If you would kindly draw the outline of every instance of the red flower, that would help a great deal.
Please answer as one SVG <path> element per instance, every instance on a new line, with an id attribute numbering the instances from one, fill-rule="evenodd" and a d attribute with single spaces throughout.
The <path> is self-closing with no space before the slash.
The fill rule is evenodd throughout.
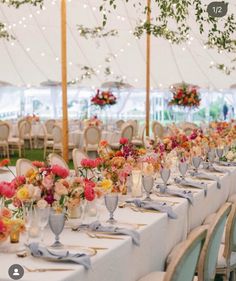
<path id="1" fill-rule="evenodd" d="M 0 220 L 0 233 L 5 233 L 7 231 L 7 227 L 6 226 L 3 222 L 3 221 Z"/>
<path id="2" fill-rule="evenodd" d="M 53 165 L 51 168 L 51 172 L 55 175 L 64 179 L 65 178 L 69 176 L 69 170 L 58 165 Z"/>
<path id="3" fill-rule="evenodd" d="M 26 181 L 25 176 L 19 176 L 15 177 L 11 182 L 11 184 L 15 189 L 22 185 L 26 183 Z"/>
<path id="4" fill-rule="evenodd" d="M 0 195 L 5 197 L 8 198 L 12 198 L 15 194 L 15 190 L 14 186 L 12 186 L 10 182 L 6 182 L 4 181 L 0 183 Z"/>
<path id="5" fill-rule="evenodd" d="M 10 162 L 10 160 L 8 159 L 2 159 L 4 160 L 0 161 L 0 167 L 8 166 Z"/>
<path id="6" fill-rule="evenodd" d="M 89 185 L 86 185 L 84 191 L 85 199 L 89 201 L 93 201 L 95 197 L 95 193 L 94 188 Z"/>
<path id="7" fill-rule="evenodd" d="M 128 139 L 126 138 L 121 138 L 119 142 L 120 142 L 121 145 L 124 145 L 128 143 Z"/>

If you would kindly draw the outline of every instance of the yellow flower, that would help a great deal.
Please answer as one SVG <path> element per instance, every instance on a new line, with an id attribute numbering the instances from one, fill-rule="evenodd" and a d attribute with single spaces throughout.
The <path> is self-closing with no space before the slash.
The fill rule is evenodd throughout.
<path id="1" fill-rule="evenodd" d="M 29 191 L 27 187 L 25 186 L 24 186 L 18 190 L 17 193 L 17 198 L 20 200 L 25 200 L 29 199 Z"/>
<path id="2" fill-rule="evenodd" d="M 112 187 L 112 181 L 108 179 L 104 179 L 101 183 L 102 190 L 103 189 L 106 191 L 110 190 Z"/>

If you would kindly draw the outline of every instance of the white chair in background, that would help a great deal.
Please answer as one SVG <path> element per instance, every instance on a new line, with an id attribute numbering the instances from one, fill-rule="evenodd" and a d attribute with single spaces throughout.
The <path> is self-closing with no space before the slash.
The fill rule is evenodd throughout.
<path id="1" fill-rule="evenodd" d="M 29 141 L 30 148 L 32 151 L 33 147 L 32 134 L 32 125 L 30 121 L 26 120 L 25 122 L 24 137 L 24 141 Z"/>
<path id="2" fill-rule="evenodd" d="M 20 158 L 22 154 L 22 147 L 24 150 L 24 137 L 27 124 L 26 121 L 22 121 L 19 128 L 19 135 L 20 136 L 16 137 L 9 138 L 9 147 L 10 151 L 15 151 L 13 150 L 18 149 L 18 153 Z"/>
<path id="3" fill-rule="evenodd" d="M 91 127 L 87 127 L 84 131 L 84 136 L 83 134 L 84 142 L 84 149 L 86 153 L 91 152 L 97 152 L 99 144 L 101 140 L 101 130 L 97 127 L 93 126 Z"/>
<path id="4" fill-rule="evenodd" d="M 158 139 L 162 139 L 164 135 L 164 128 L 161 123 L 157 122 L 158 121 L 153 121 L 152 124 L 152 130 L 155 142 Z"/>
<path id="5" fill-rule="evenodd" d="M 54 125 L 52 132 L 53 140 L 53 153 L 56 152 L 62 153 L 63 146 L 62 143 L 62 129 L 60 125 Z M 69 150 L 73 150 L 74 146 L 75 145 L 69 142 L 68 144 L 68 148 Z"/>
<path id="6" fill-rule="evenodd" d="M 129 142 L 131 142 L 133 137 L 133 130 L 134 130 L 132 125 L 131 124 L 127 124 L 124 128 L 123 126 L 121 133 L 120 138 L 127 138 Z M 112 149 L 118 150 L 120 147 L 120 143 L 118 142 L 116 143 L 111 143 L 110 146 Z"/>
<path id="7" fill-rule="evenodd" d="M 52 165 L 58 165 L 68 170 L 70 170 L 67 163 L 66 162 L 61 156 L 55 153 L 50 153 L 48 156 L 49 164 Z"/>
<path id="8" fill-rule="evenodd" d="M 7 158 L 10 158 L 9 153 L 9 145 L 8 141 L 10 132 L 10 128 L 8 124 L 4 122 L 0 122 L 0 148 L 2 149 L 4 157 L 5 156 L 7 156 Z"/>
<path id="9" fill-rule="evenodd" d="M 133 144 L 136 146 L 144 146 L 145 139 L 146 133 L 145 135 L 146 125 L 144 124 L 140 126 L 139 129 L 138 136 L 133 138 L 132 143 Z"/>
<path id="10" fill-rule="evenodd" d="M 16 161 L 16 175 L 19 176 L 26 175 L 26 174 L 29 170 L 33 170 L 35 171 L 38 169 L 31 163 L 33 162 L 27 159 L 21 158 Z"/>
<path id="11" fill-rule="evenodd" d="M 78 168 L 79 168 L 81 164 L 81 160 L 85 158 L 89 158 L 87 154 L 83 151 L 79 149 L 75 148 L 74 150 L 73 148 L 72 155 L 73 163 L 76 175 L 78 175 Z"/>
<path id="12" fill-rule="evenodd" d="M 53 138 L 53 133 L 52 133 L 55 123 L 56 125 L 56 120 L 54 119 L 49 119 L 45 121 L 45 125 L 46 129 L 47 137 L 48 140 L 52 140 Z"/>
<path id="13" fill-rule="evenodd" d="M 44 124 L 41 124 L 42 135 L 38 135 L 38 140 L 42 140 L 43 142 L 44 153 L 43 156 L 44 154 L 44 159 L 46 159 L 47 151 L 48 151 L 52 152 L 53 150 L 53 140 L 48 139 L 48 136 L 46 128 Z"/>
<path id="14" fill-rule="evenodd" d="M 121 130 L 122 126 L 125 122 L 124 120 L 120 120 L 116 121 L 116 126 L 118 130 Z"/>

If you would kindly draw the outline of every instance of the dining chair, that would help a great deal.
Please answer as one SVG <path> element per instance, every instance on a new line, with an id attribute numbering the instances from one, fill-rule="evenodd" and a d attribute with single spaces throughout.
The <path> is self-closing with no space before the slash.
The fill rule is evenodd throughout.
<path id="1" fill-rule="evenodd" d="M 46 156 L 48 151 L 52 152 L 53 150 L 53 141 L 52 139 L 48 139 L 48 136 L 45 124 L 43 123 L 41 123 L 41 128 L 40 133 L 37 137 L 38 144 L 40 147 L 40 144 L 38 143 L 42 142 L 43 144 L 43 158 L 46 159 Z"/>
<path id="2" fill-rule="evenodd" d="M 209 225 L 209 229 L 208 230 L 206 239 L 200 256 L 199 261 L 197 272 L 197 281 L 213 281 L 215 278 L 217 263 L 218 256 L 222 237 L 227 218 L 230 212 L 231 208 L 231 203 L 224 203 L 221 207 L 216 214 L 213 220 Z"/>
<path id="3" fill-rule="evenodd" d="M 3 153 L 4 157 L 7 156 L 7 158 L 10 158 L 9 153 L 9 143 L 8 143 L 10 132 L 10 127 L 7 123 L 3 122 L 1 122 L 0 125 L 0 148 L 2 148 Z"/>
<path id="4" fill-rule="evenodd" d="M 48 156 L 48 160 L 50 165 L 58 165 L 68 170 L 69 170 L 69 167 L 65 160 L 59 155 L 55 153 L 50 153 Z"/>
<path id="5" fill-rule="evenodd" d="M 116 126 L 118 130 L 121 130 L 122 129 L 122 125 L 126 122 L 123 120 L 119 120 L 117 121 L 116 122 Z"/>
<path id="6" fill-rule="evenodd" d="M 123 127 L 121 131 L 120 138 L 124 138 L 128 139 L 129 142 L 131 142 L 133 137 L 133 131 L 134 133 L 133 125 L 129 124 L 127 124 L 127 125 Z M 119 142 L 114 142 L 116 143 L 110 143 L 110 145 L 111 149 L 118 150 L 120 147 L 121 146 Z"/>
<path id="7" fill-rule="evenodd" d="M 161 123 L 157 122 L 158 121 L 153 121 L 152 126 L 152 130 L 155 142 L 158 139 L 162 139 L 164 135 L 164 128 Z"/>
<path id="8" fill-rule="evenodd" d="M 29 141 L 29 145 L 31 150 L 33 149 L 33 145 L 32 130 L 32 125 L 30 121 L 29 120 L 25 120 L 24 137 L 23 136 L 24 140 L 25 141 Z"/>
<path id="9" fill-rule="evenodd" d="M 91 127 L 87 127 L 84 131 L 83 137 L 84 141 L 84 149 L 86 153 L 91 152 L 97 152 L 99 145 L 99 144 L 101 140 L 101 130 L 97 127 L 93 126 Z"/>
<path id="10" fill-rule="evenodd" d="M 153 272 L 144 277 L 138 280 L 141 281 L 192 281 L 194 277 L 195 272 L 201 251 L 206 237 L 207 231 L 207 226 L 200 226 L 193 230 L 188 236 L 186 240 L 181 243 L 181 246 L 168 266 L 166 272 Z"/>
<path id="11" fill-rule="evenodd" d="M 20 158 L 22 154 L 22 147 L 24 151 L 24 137 L 27 123 L 25 122 L 27 121 L 22 121 L 19 128 L 19 133 L 18 137 L 10 137 L 9 140 L 9 147 L 10 151 L 14 151 L 16 147 L 18 150 L 18 154 Z"/>
<path id="12" fill-rule="evenodd" d="M 139 129 L 138 136 L 132 139 L 131 143 L 135 145 L 136 146 L 144 146 L 145 136 L 146 125 L 144 124 L 140 126 Z"/>
<path id="13" fill-rule="evenodd" d="M 81 160 L 85 158 L 89 158 L 87 154 L 83 151 L 77 148 L 75 148 L 74 150 L 73 148 L 72 155 L 73 163 L 75 171 L 75 174 L 78 175 L 78 169 L 81 165 Z"/>
<path id="14" fill-rule="evenodd" d="M 35 170 L 36 172 L 37 168 L 31 163 L 33 162 L 27 159 L 21 158 L 16 161 L 16 175 L 19 176 L 26 175 L 26 173 L 30 170 Z"/>
<path id="15" fill-rule="evenodd" d="M 52 140 L 53 138 L 52 132 L 55 124 L 56 124 L 56 120 L 54 119 L 49 119 L 45 121 L 45 125 L 46 129 L 47 137 L 48 140 Z"/>
<path id="16" fill-rule="evenodd" d="M 236 204 L 234 203 L 233 202 L 231 210 L 226 222 L 224 239 L 223 243 L 221 243 L 219 251 L 217 265 L 216 270 L 216 274 L 222 275 L 223 277 L 223 281 L 225 281 L 229 280 L 231 273 L 232 275 L 231 281 L 235 281 L 236 265 L 236 252 L 234 252 L 236 249 Z"/>
<path id="17" fill-rule="evenodd" d="M 52 131 L 53 141 L 53 153 L 56 152 L 62 153 L 63 148 L 62 141 L 62 127 L 60 125 L 56 124 L 55 124 Z M 68 148 L 69 150 L 73 150 L 74 148 L 74 144 L 70 142 L 68 144 Z"/>

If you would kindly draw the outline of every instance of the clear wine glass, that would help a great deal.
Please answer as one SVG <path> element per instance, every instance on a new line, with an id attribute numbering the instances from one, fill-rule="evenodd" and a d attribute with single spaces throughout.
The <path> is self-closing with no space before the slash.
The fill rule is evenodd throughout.
<path id="1" fill-rule="evenodd" d="M 222 158 L 224 154 L 224 149 L 222 148 L 217 148 L 216 150 L 216 154 L 218 158 L 218 160 L 219 162 L 221 158 Z"/>
<path id="2" fill-rule="evenodd" d="M 27 238 L 26 239 L 26 244 L 30 243 L 29 242 L 29 230 L 33 220 L 33 204 L 31 200 L 26 200 L 28 201 L 22 201 L 23 216 L 24 224 L 26 231 Z"/>
<path id="3" fill-rule="evenodd" d="M 41 242 L 43 243 L 44 234 L 44 230 L 47 224 L 48 224 L 50 212 L 50 207 L 47 207 L 43 208 L 37 208 L 37 212 L 39 216 L 39 226 L 41 234 Z"/>
<path id="4" fill-rule="evenodd" d="M 166 168 L 162 168 L 160 171 L 160 174 L 164 184 L 164 186 L 161 186 L 160 189 L 160 193 L 165 193 L 167 187 L 167 183 L 170 177 L 170 173 L 171 173 L 170 169 Z"/>
<path id="5" fill-rule="evenodd" d="M 144 189 L 146 193 L 146 198 L 143 200 L 147 201 L 151 201 L 150 194 L 150 193 L 152 189 L 154 184 L 154 180 L 153 176 L 149 176 L 143 175 L 142 178 L 142 182 Z"/>
<path id="6" fill-rule="evenodd" d="M 180 161 L 178 165 L 178 168 L 182 178 L 183 179 L 185 178 L 188 168 L 188 163 L 185 161 Z"/>
<path id="7" fill-rule="evenodd" d="M 53 211 L 52 211 L 49 216 L 49 224 L 50 228 L 55 235 L 55 241 L 51 247 L 59 248 L 64 246 L 63 245 L 59 240 L 59 236 L 63 230 L 64 229 L 65 221 L 65 214 L 63 213 L 57 213 Z"/>
<path id="8" fill-rule="evenodd" d="M 208 159 L 211 165 L 213 165 L 215 159 L 216 153 L 215 149 L 211 149 L 208 153 Z"/>
<path id="9" fill-rule="evenodd" d="M 116 210 L 118 203 L 118 194 L 116 193 L 109 193 L 109 194 L 104 195 L 105 205 L 110 214 L 110 216 L 107 222 L 111 224 L 117 223 L 116 222 L 116 220 L 115 220 L 113 215 L 115 210 Z"/>
<path id="10" fill-rule="evenodd" d="M 198 169 L 202 161 L 202 158 L 199 156 L 196 156 L 192 157 L 192 164 L 194 167 L 196 173 L 198 173 Z"/>

